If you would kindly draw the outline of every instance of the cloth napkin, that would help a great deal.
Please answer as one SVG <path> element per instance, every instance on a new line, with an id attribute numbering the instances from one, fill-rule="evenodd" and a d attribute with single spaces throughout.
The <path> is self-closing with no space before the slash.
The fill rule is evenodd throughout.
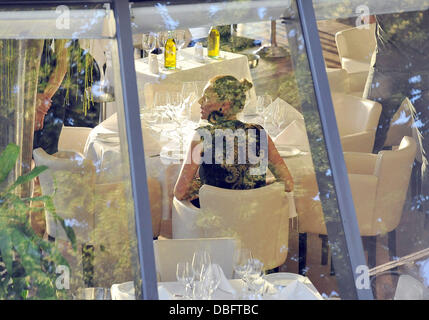
<path id="1" fill-rule="evenodd" d="M 221 267 L 217 264 L 211 264 L 209 268 L 214 268 L 218 269 L 220 276 L 220 283 L 218 287 L 218 289 L 222 290 L 229 293 L 233 295 L 237 292 L 236 291 L 232 286 L 228 279 L 226 277 Z"/>
<path id="2" fill-rule="evenodd" d="M 424 300 L 424 293 L 425 289 L 424 285 L 420 281 L 409 275 L 401 275 L 399 278 L 394 297 L 394 300 Z"/>
<path id="3" fill-rule="evenodd" d="M 112 300 L 135 300 L 135 295 L 134 282 L 132 281 L 128 281 L 130 282 L 126 282 L 118 284 L 113 284 L 111 287 L 111 296 Z"/>
<path id="4" fill-rule="evenodd" d="M 280 290 L 276 297 L 277 299 L 284 300 L 322 300 L 323 298 L 318 293 L 313 291 L 305 284 L 298 280 L 294 280 L 284 288 Z"/>
<path id="5" fill-rule="evenodd" d="M 269 105 L 265 111 L 266 114 L 267 112 L 268 117 L 267 121 L 272 121 L 271 117 L 275 114 L 274 112 L 277 107 L 281 107 L 286 111 L 282 114 L 285 120 L 285 125 L 287 126 L 288 125 L 295 120 L 302 120 L 304 119 L 302 114 L 292 106 L 288 103 L 279 97 L 278 97 Z"/>
<path id="6" fill-rule="evenodd" d="M 286 145 L 301 146 L 305 148 L 305 150 L 309 150 L 309 143 L 305 126 L 304 119 L 296 119 L 291 122 L 280 134 L 273 139 L 274 143 L 277 145 Z"/>

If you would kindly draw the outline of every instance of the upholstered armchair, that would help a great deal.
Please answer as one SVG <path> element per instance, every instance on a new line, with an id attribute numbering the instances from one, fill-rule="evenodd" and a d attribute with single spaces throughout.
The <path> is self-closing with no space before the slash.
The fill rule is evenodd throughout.
<path id="1" fill-rule="evenodd" d="M 335 39 L 342 67 L 348 72 L 349 92 L 354 92 L 354 95 L 361 96 L 364 90 L 371 62 L 372 56 L 375 50 L 376 44 L 375 32 L 376 30 L 376 25 L 374 22 L 373 24 L 365 25 L 341 31 L 335 35 Z"/>
<path id="2" fill-rule="evenodd" d="M 287 196 L 284 190 L 284 185 L 280 183 L 275 183 L 261 188 L 246 190 L 237 190 L 223 189 L 207 185 L 201 187 L 199 194 L 201 209 L 195 207 L 188 201 L 180 201 L 174 198 L 172 218 L 173 238 L 177 239 L 184 238 L 233 237 L 242 243 L 241 245 L 250 249 L 255 257 L 264 263 L 264 269 L 269 270 L 279 267 L 286 259 L 288 251 L 289 217 L 289 205 Z"/>
<path id="3" fill-rule="evenodd" d="M 416 143 L 412 137 L 404 137 L 398 147 L 393 150 L 387 150 L 381 151 L 377 154 L 352 152 L 345 152 L 344 156 L 348 172 L 348 175 L 360 232 L 368 251 L 368 262 L 370 269 L 376 265 L 376 236 L 388 234 L 389 240 L 389 253 L 391 258 L 396 255 L 395 250 L 396 237 L 395 230 L 400 222 L 408 188 L 412 167 L 416 153 Z M 305 201 L 298 198 L 295 202 L 298 213 L 298 227 L 300 235 L 300 274 L 305 271 L 306 233 L 313 233 L 327 236 L 327 231 L 320 201 L 316 196 L 318 192 L 317 185 L 309 183 Z"/>
<path id="4" fill-rule="evenodd" d="M 63 126 L 60 135 L 58 145 L 58 150 L 67 150 L 79 152 L 83 154 L 85 145 L 90 132 L 91 132 L 92 128 L 84 127 L 79 127 Z"/>
<path id="5" fill-rule="evenodd" d="M 337 123 L 342 145 L 343 151 L 360 152 L 372 152 L 374 144 L 376 130 L 382 109 L 381 105 L 377 102 L 345 94 L 337 93 L 332 93 L 332 97 Z"/>

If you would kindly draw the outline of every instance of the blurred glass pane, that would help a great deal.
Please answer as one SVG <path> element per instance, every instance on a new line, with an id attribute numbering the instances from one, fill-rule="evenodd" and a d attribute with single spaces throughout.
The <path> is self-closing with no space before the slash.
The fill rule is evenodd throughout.
<path id="1" fill-rule="evenodd" d="M 131 195 L 128 152 L 124 126 L 122 90 L 119 72 L 118 52 L 113 13 L 101 5 L 77 6 L 62 6 L 29 7 L 23 6 L 16 7 L 0 6 L 1 23 L 0 42 L 1 103 L 0 112 L 1 185 L 0 200 L 1 218 L 0 222 L 1 282 L 0 299 L 109 299 L 112 284 L 130 281 L 140 283 L 134 220 L 133 200 Z M 95 129 L 106 117 L 106 113 L 113 105 L 117 122 L 102 132 Z M 116 159 L 114 169 L 98 161 L 98 157 Z M 105 153 L 97 143 L 108 145 L 110 149 Z"/>
<path id="2" fill-rule="evenodd" d="M 224 298 L 239 298 L 242 294 L 238 279 L 240 275 L 229 240 L 238 246 L 250 249 L 254 258 L 262 261 L 266 279 L 274 282 L 295 279 L 307 279 L 318 290 L 317 297 L 337 297 L 339 292 L 335 275 L 331 275 L 330 260 L 328 254 L 324 210 L 338 227 L 340 238 L 344 236 L 336 218 L 338 210 L 315 97 L 299 20 L 294 2 L 264 1 L 235 2 L 223 3 L 203 2 L 193 5 L 135 3 L 131 10 L 136 69 L 147 172 L 160 185 L 162 201 L 158 211 L 152 211 L 153 222 L 158 220 L 159 239 L 154 242 L 160 299 L 171 297 L 173 293 L 191 296 L 190 289 L 186 290 L 184 272 L 175 273 L 179 261 L 192 263 L 194 253 L 200 249 L 208 250 L 212 262 L 220 265 L 235 290 Z M 170 51 L 164 43 L 169 36 L 176 42 L 176 69 L 165 68 L 165 52 Z M 216 59 L 208 57 L 209 47 L 217 38 L 208 39 L 214 28 L 219 32 L 220 53 Z M 256 130 L 256 163 L 251 163 L 250 130 Z M 339 242 L 332 242 L 332 247 L 346 265 L 348 259 Z M 197 152 L 192 143 L 193 137 L 197 143 L 202 136 L 213 144 L 203 144 L 204 153 Z M 235 135 L 235 144 L 216 143 L 216 139 L 223 135 L 229 140 Z M 294 180 L 294 193 L 285 192 L 285 183 Z M 192 165 L 195 156 L 204 158 L 201 165 Z M 251 295 L 244 295 L 245 300 L 255 298 L 257 281 Z M 200 267 L 194 267 L 195 279 L 201 279 Z M 244 78 L 253 85 L 245 90 L 245 80 L 238 84 Z M 228 101 L 224 107 L 215 99 L 221 95 L 220 101 Z M 241 149 L 239 140 L 247 144 L 247 148 Z M 243 138 L 239 134 L 240 129 L 248 135 Z M 258 164 L 263 171 L 252 171 Z M 228 154 L 232 155 L 232 163 L 227 162 Z M 197 289 L 197 298 L 205 295 Z M 192 159 L 188 158 L 189 150 L 193 150 Z M 252 270 L 260 265 L 252 262 Z M 152 47 L 151 36 L 157 39 Z M 317 296 L 313 291 L 307 298 Z M 234 78 L 221 78 L 227 74 Z M 241 10 L 231 10 L 239 5 Z M 300 278 L 299 272 L 308 278 Z M 302 250 L 307 244 L 307 253 Z M 276 298 L 285 299 L 281 294 Z"/>
<path id="3" fill-rule="evenodd" d="M 409 290 L 417 292 L 413 280 L 420 282 L 422 288 L 427 287 L 424 265 L 428 258 L 428 218 L 427 139 L 429 71 L 426 66 L 428 47 L 429 14 L 427 1 L 403 1 L 399 4 L 388 1 L 378 1 L 365 4 L 354 4 L 338 3 L 338 16 L 332 15 L 329 20 L 318 21 L 321 34 L 329 82 L 342 144 L 361 234 L 368 257 L 368 264 L 374 277 L 372 284 L 378 299 L 397 299 L 401 297 L 410 297 Z M 322 2 L 315 2 L 315 10 L 322 14 Z M 359 16 L 351 17 L 347 12 L 356 10 Z M 417 299 L 425 299 L 423 291 Z"/>

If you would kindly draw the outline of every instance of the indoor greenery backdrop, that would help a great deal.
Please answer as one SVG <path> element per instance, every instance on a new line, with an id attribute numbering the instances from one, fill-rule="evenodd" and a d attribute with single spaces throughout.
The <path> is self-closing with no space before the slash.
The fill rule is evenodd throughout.
<path id="1" fill-rule="evenodd" d="M 67 262 L 52 242 L 45 241 L 33 231 L 28 219 L 28 214 L 30 210 L 30 201 L 43 201 L 66 231 L 71 243 L 75 246 L 75 238 L 73 230 L 65 225 L 63 220 L 55 214 L 52 198 L 48 196 L 43 196 L 35 198 L 21 198 L 18 191 L 21 185 L 32 180 L 48 168 L 40 165 L 27 174 L 19 177 L 12 185 L 0 190 L 0 299 L 62 299 L 67 298 L 67 290 L 57 290 L 56 282 L 59 276 L 56 272 L 57 265 L 69 266 Z M 0 183 L 5 180 L 15 165 L 19 155 L 19 146 L 10 143 L 0 155 Z"/>

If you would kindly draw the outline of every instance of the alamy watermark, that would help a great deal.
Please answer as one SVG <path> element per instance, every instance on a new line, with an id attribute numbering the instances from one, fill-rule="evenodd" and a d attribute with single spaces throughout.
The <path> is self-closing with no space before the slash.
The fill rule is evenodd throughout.
<path id="1" fill-rule="evenodd" d="M 184 164 L 212 164 L 235 165 L 245 164 L 252 165 L 249 169 L 250 175 L 259 175 L 264 174 L 268 165 L 268 136 L 265 130 L 250 129 L 246 130 L 240 128 L 235 130 L 229 129 L 214 129 L 214 131 L 203 128 L 199 128 L 197 137 L 199 139 L 197 145 L 193 144 L 192 152 L 184 160 Z M 181 154 L 186 154 L 188 146 L 184 144 L 180 144 Z M 168 140 L 168 137 L 161 135 L 161 142 Z M 171 160 L 166 160 L 161 157 L 161 161 L 171 163 Z"/>
<path id="2" fill-rule="evenodd" d="M 62 30 L 66 29 L 66 30 L 70 29 L 70 10 L 68 6 L 64 5 L 59 5 L 61 6 L 57 6 L 55 11 L 57 15 L 56 22 L 56 28 L 60 30 Z"/>
<path id="3" fill-rule="evenodd" d="M 371 284 L 370 281 L 369 270 L 368 266 L 364 265 L 360 265 L 356 267 L 355 274 L 356 274 L 355 285 L 357 289 L 370 289 Z"/>
<path id="4" fill-rule="evenodd" d="M 58 265 L 56 268 L 56 272 L 59 276 L 57 278 L 55 282 L 56 288 L 59 290 L 66 290 L 70 289 L 70 270 L 68 266 L 62 265 Z"/>
<path id="5" fill-rule="evenodd" d="M 356 7 L 355 13 L 359 14 L 359 15 L 356 19 L 356 27 L 358 27 L 364 29 L 368 29 L 370 28 L 369 23 L 370 25 L 370 10 L 368 6 L 364 5 L 360 5 Z"/>

